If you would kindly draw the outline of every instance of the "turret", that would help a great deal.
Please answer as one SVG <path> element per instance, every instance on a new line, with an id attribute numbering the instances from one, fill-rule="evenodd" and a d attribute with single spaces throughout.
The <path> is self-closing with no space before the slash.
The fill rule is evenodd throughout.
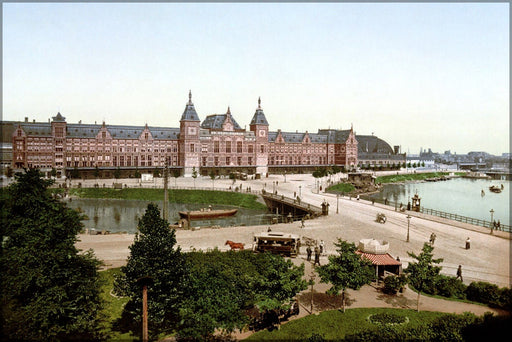
<path id="1" fill-rule="evenodd" d="M 257 173 L 268 173 L 268 137 L 269 125 L 267 121 L 264 113 L 261 107 L 261 97 L 258 100 L 258 106 L 252 119 L 250 125 L 250 130 L 255 133 L 256 141 L 256 145 L 254 151 L 255 152 L 256 170 Z"/>
<path id="2" fill-rule="evenodd" d="M 180 120 L 179 152 L 180 160 L 180 164 L 183 168 L 183 176 L 190 176 L 194 167 L 198 169 L 200 165 L 200 159 L 199 155 L 200 149 L 199 135 L 200 127 L 200 121 L 192 101 L 192 95 L 190 90 L 189 93 L 189 100 L 187 104 Z"/>

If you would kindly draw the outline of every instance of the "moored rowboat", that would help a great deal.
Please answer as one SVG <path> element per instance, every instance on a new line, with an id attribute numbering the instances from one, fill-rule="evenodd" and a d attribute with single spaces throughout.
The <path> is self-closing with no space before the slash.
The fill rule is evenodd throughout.
<path id="1" fill-rule="evenodd" d="M 210 219 L 215 218 L 232 216 L 237 213 L 238 209 L 228 209 L 224 210 L 209 210 L 199 211 L 180 211 L 179 214 L 180 218 L 183 218 L 191 220 L 206 219 Z"/>

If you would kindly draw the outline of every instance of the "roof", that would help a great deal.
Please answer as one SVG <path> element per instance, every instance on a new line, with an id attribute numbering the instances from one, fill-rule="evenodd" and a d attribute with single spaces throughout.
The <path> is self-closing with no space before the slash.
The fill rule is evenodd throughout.
<path id="1" fill-rule="evenodd" d="M 191 96 L 191 91 L 189 91 L 189 101 L 186 105 L 185 109 L 180 120 L 181 121 L 200 121 L 200 120 L 193 104 L 191 99 L 192 95 Z"/>
<path id="2" fill-rule="evenodd" d="M 258 107 L 256 110 L 250 123 L 250 125 L 269 125 L 267 121 L 264 113 L 261 107 L 261 100 L 259 97 L 258 102 Z"/>
<path id="3" fill-rule="evenodd" d="M 360 254 L 362 258 L 364 258 L 370 261 L 374 265 L 398 265 L 398 266 L 402 265 L 402 263 L 394 258 L 388 253 L 383 254 L 379 254 L 365 253 L 359 250 L 356 250 L 355 254 Z"/>
<path id="4" fill-rule="evenodd" d="M 222 129 L 222 126 L 228 114 L 211 114 L 213 115 L 208 115 L 205 119 L 201 124 L 201 128 L 212 129 Z M 235 130 L 243 130 L 235 120 L 231 114 L 229 114 Z"/>
<path id="5" fill-rule="evenodd" d="M 356 139 L 358 142 L 358 153 L 364 152 L 377 153 L 390 154 L 394 154 L 393 150 L 389 144 L 383 140 L 375 136 L 371 135 L 356 135 Z"/>
<path id="6" fill-rule="evenodd" d="M 278 232 L 260 232 L 262 233 L 257 233 L 253 235 L 256 237 L 261 238 L 265 239 L 265 238 L 269 239 L 278 240 L 282 239 L 285 240 L 294 239 L 298 239 L 301 237 L 298 235 L 293 234 Z"/>

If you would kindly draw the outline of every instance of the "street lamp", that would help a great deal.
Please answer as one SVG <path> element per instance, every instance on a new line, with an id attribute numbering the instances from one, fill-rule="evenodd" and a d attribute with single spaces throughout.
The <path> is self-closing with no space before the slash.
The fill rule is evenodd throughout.
<path id="1" fill-rule="evenodd" d="M 405 241 L 409 242 L 410 241 L 409 236 L 410 226 L 410 222 L 411 216 L 408 214 L 406 218 L 407 218 L 408 222 L 407 233 L 407 240 Z"/>
<path id="2" fill-rule="evenodd" d="M 338 215 L 339 211 L 339 194 L 335 195 L 337 196 L 337 208 L 336 212 Z"/>
<path id="3" fill-rule="evenodd" d="M 301 185 L 299 185 L 299 197 L 301 197 Z"/>
<path id="4" fill-rule="evenodd" d="M 490 210 L 491 216 L 490 226 L 491 230 L 491 234 L 493 234 L 494 225 L 493 224 L 493 218 L 494 210 L 492 209 Z"/>

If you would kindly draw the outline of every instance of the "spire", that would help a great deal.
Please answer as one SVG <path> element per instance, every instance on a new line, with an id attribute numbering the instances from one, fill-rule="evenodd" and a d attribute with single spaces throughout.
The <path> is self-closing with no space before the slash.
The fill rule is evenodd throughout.
<path id="1" fill-rule="evenodd" d="M 253 125 L 257 124 L 258 125 L 267 125 L 268 127 L 268 123 L 267 121 L 264 113 L 261 107 L 261 99 L 259 96 L 258 101 L 258 106 L 252 119 L 250 124 Z"/>
<path id="2" fill-rule="evenodd" d="M 231 115 L 230 108 L 228 105 L 227 114 L 230 115 Z"/>
<path id="3" fill-rule="evenodd" d="M 190 121 L 200 121 L 197 113 L 192 102 L 192 97 L 191 90 L 189 90 L 189 100 L 183 113 L 180 121 L 185 121 L 183 120 Z"/>

